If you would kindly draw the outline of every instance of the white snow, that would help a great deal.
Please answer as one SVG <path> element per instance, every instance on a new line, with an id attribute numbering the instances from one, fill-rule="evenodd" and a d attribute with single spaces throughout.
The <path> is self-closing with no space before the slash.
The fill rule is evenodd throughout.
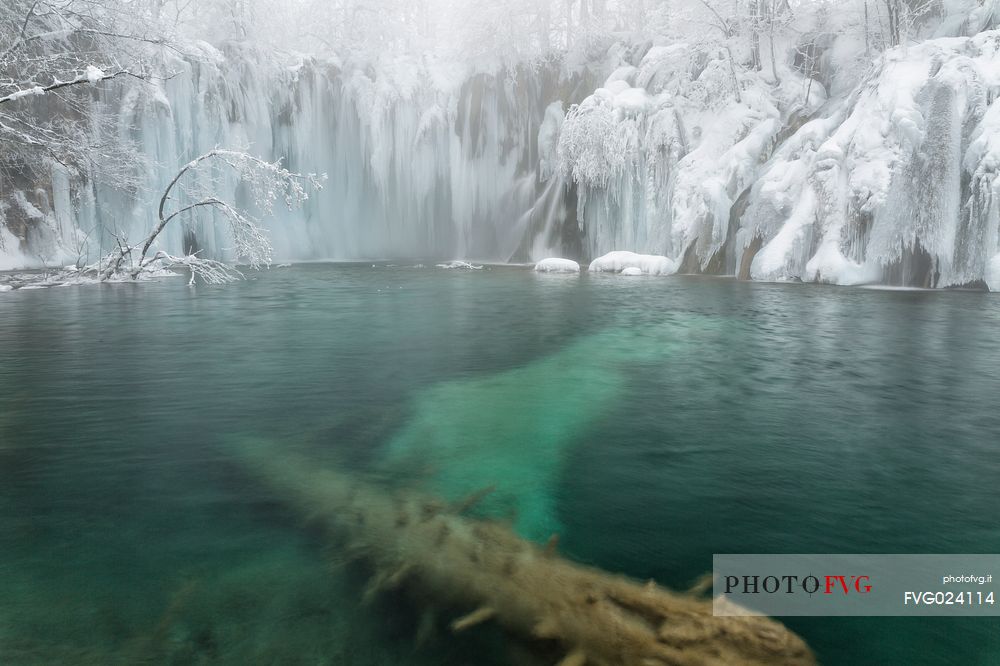
<path id="1" fill-rule="evenodd" d="M 743 191 L 754 183 L 791 112 L 806 114 L 818 109 L 826 97 L 822 86 L 815 82 L 808 86 L 798 71 L 781 66 L 778 86 L 763 73 L 744 73 L 737 92 L 725 53 L 696 44 L 679 43 L 649 48 L 635 69 L 623 64 L 593 94 L 567 113 L 560 139 L 560 155 L 563 174 L 577 184 L 577 213 L 590 255 L 597 256 L 618 247 L 630 247 L 639 252 L 658 252 L 678 261 L 693 245 L 704 268 L 720 250 L 729 236 L 730 211 Z M 700 59 L 698 73 L 692 73 L 693 62 Z"/>
<path id="2" fill-rule="evenodd" d="M 842 253 L 838 244 L 832 241 L 827 241 L 822 244 L 820 248 L 806 266 L 806 279 L 818 282 L 823 282 L 840 285 L 858 285 L 876 282 L 881 278 L 881 268 L 876 264 L 863 264 L 849 260 Z"/>
<path id="3" fill-rule="evenodd" d="M 447 263 L 436 264 L 438 268 L 453 269 L 482 270 L 483 266 L 481 265 L 474 265 L 466 261 L 460 260 L 454 260 Z"/>
<path id="4" fill-rule="evenodd" d="M 12 93 L 4 98 L 8 100 L 12 101 L 29 96 L 41 95 L 45 93 L 41 86 L 34 86 Z"/>
<path id="5" fill-rule="evenodd" d="M 604 83 L 603 87 L 608 88 L 614 81 L 624 81 L 628 84 L 632 82 L 638 70 L 635 66 L 629 65 L 625 65 L 618 68 L 608 76 Z"/>
<path id="6" fill-rule="evenodd" d="M 12 291 L 13 289 L 14 288 L 9 285 L 0 284 L 0 292 Z"/>
<path id="7" fill-rule="evenodd" d="M 45 214 L 27 199 L 23 190 L 15 190 L 11 198 L 25 216 L 34 220 L 41 220 L 45 218 Z"/>
<path id="8" fill-rule="evenodd" d="M 640 88 L 626 88 L 614 96 L 612 104 L 615 108 L 631 115 L 636 115 L 642 113 L 649 107 L 651 99 L 644 89 Z"/>
<path id="9" fill-rule="evenodd" d="M 535 264 L 534 270 L 540 272 L 580 272 L 580 266 L 578 262 L 569 259 L 552 257 L 544 259 Z"/>
<path id="10" fill-rule="evenodd" d="M 676 272 L 677 264 L 666 256 L 638 254 L 630 251 L 613 251 L 593 260 L 590 264 L 588 270 L 592 272 L 622 272 L 628 269 L 632 269 L 627 275 L 634 275 L 637 270 L 640 274 L 654 275 L 670 275 Z"/>
<path id="11" fill-rule="evenodd" d="M 85 76 L 89 83 L 95 84 L 101 81 L 106 75 L 102 70 L 92 65 L 88 65 L 85 71 Z"/>
<path id="12" fill-rule="evenodd" d="M 643 271 L 639 268 L 634 266 L 630 266 L 625 268 L 621 271 L 620 275 L 625 276 L 640 276 L 644 275 Z"/>
<path id="13" fill-rule="evenodd" d="M 750 267 L 751 278 L 767 280 L 800 279 L 845 284 L 879 283 L 889 269 L 909 270 L 903 281 L 922 286 L 930 276 L 936 286 L 961 285 L 983 280 L 989 285 L 991 259 L 1000 249 L 1000 104 L 994 101 L 1000 93 L 998 31 L 967 38 L 937 38 L 886 52 L 884 69 L 875 72 L 871 83 L 832 105 L 826 116 L 805 124 L 778 149 L 755 183 L 736 251 L 741 253 L 755 238 L 764 240 Z M 907 266 L 923 266 L 932 265 L 930 275 L 916 273 Z M 929 262 L 911 260 L 919 253 L 929 258 Z"/>

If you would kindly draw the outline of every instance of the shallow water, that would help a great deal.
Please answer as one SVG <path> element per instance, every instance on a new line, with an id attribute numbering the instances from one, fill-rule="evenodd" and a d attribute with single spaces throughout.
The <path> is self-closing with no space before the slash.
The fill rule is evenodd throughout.
<path id="1" fill-rule="evenodd" d="M 163 663 L 508 664 L 498 636 L 486 629 L 456 640 L 443 633 L 415 650 L 416 609 L 399 596 L 361 607 L 361 577 L 329 543 L 241 471 L 232 454 L 250 436 L 309 449 L 321 465 L 335 463 L 453 497 L 494 482 L 499 489 L 482 511 L 507 517 L 529 538 L 559 531 L 561 550 L 577 559 L 680 588 L 710 569 L 712 552 L 1000 552 L 1000 407 L 1000 298 L 975 292 L 900 292 L 688 278 L 539 275 L 525 269 L 449 270 L 380 265 L 301 265 L 262 273 L 253 280 L 223 287 L 187 287 L 183 281 L 0 293 L 0 663 Z M 1000 620 L 819 618 L 786 622 L 808 640 L 825 664 L 1000 664 Z"/>

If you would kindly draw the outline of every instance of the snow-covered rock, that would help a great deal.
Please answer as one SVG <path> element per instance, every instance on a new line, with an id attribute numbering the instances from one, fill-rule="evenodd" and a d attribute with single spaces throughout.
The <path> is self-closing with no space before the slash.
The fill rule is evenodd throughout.
<path id="1" fill-rule="evenodd" d="M 535 264 L 534 270 L 540 272 L 580 272 L 580 265 L 575 261 L 563 258 L 547 258 L 540 261 Z"/>
<path id="2" fill-rule="evenodd" d="M 630 269 L 629 275 L 639 274 L 656 275 L 671 275 L 677 271 L 677 264 L 666 256 L 637 254 L 629 251 L 613 251 L 593 260 L 590 264 L 588 270 L 592 272 L 623 272 Z"/>
<path id="3" fill-rule="evenodd" d="M 620 275 L 625 276 L 640 276 L 644 275 L 643 271 L 639 268 L 634 266 L 628 266 L 621 271 Z"/>

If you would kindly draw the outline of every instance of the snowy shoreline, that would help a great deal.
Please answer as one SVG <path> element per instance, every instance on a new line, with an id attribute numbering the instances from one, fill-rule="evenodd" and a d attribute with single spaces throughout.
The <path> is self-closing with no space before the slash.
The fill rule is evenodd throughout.
<path id="1" fill-rule="evenodd" d="M 283 263 L 260 272 L 265 272 L 300 267 L 354 267 L 378 270 L 403 271 L 448 268 L 457 274 L 462 274 L 509 270 L 534 272 L 542 276 L 546 275 L 568 277 L 575 279 L 614 279 L 634 277 L 667 278 L 737 282 L 760 285 L 849 288 L 876 292 L 905 293 L 944 293 L 955 292 L 990 293 L 990 289 L 971 287 L 924 288 L 882 283 L 871 283 L 846 285 L 824 282 L 812 282 L 794 279 L 746 280 L 734 275 L 674 272 L 661 274 L 647 273 L 636 267 L 626 267 L 616 271 L 591 269 L 587 262 L 579 263 L 580 271 L 538 271 L 535 264 L 455 261 L 471 265 L 453 267 L 430 260 L 423 262 L 393 260 L 367 261 L 310 260 L 308 261 Z M 31 269 L 26 270 L 0 271 L 0 293 L 63 287 L 75 287 L 102 284 L 134 284 L 126 281 L 113 281 L 102 283 L 94 279 L 60 277 L 58 270 Z M 158 282 L 162 279 L 187 278 L 187 273 L 173 271 L 142 280 L 138 284 Z M 253 278 L 256 273 L 248 273 Z"/>

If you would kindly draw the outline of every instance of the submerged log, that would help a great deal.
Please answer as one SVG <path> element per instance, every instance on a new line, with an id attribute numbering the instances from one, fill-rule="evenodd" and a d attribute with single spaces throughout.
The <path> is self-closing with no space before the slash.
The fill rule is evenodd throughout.
<path id="1" fill-rule="evenodd" d="M 437 500 L 413 492 L 391 492 L 381 486 L 332 469 L 320 469 L 306 459 L 262 443 L 245 442 L 236 451 L 247 468 L 290 504 L 310 515 L 365 556 L 375 571 L 370 591 L 404 586 L 414 589 L 437 607 L 451 606 L 468 612 L 451 624 L 455 632 L 486 622 L 495 622 L 517 637 L 557 642 L 564 650 L 563 664 L 574 666 L 669 666 L 776 665 L 803 666 L 816 663 L 804 641 L 771 618 L 755 616 L 713 617 L 711 602 L 697 596 L 669 591 L 652 583 L 645 584 L 576 563 L 525 540 L 501 524 L 467 518 Z"/>

